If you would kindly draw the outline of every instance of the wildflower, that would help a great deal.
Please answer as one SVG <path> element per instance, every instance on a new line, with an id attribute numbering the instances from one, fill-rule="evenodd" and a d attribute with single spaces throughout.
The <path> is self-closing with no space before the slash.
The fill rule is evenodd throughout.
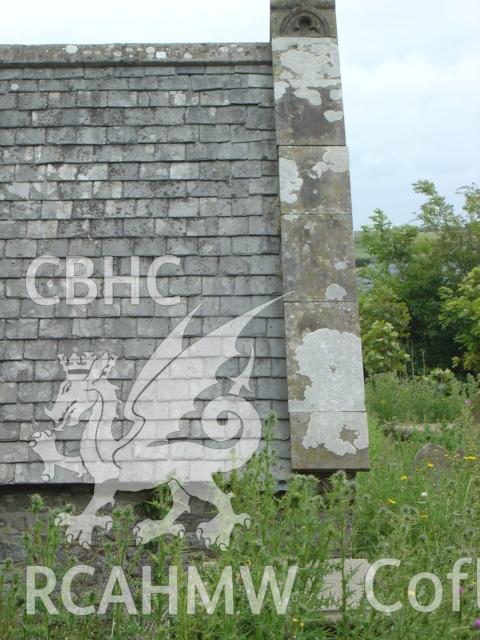
<path id="1" fill-rule="evenodd" d="M 298 619 L 294 617 L 292 618 L 292 622 L 296 624 L 297 622 L 298 624 Z"/>
<path id="2" fill-rule="evenodd" d="M 471 405 L 471 401 L 470 399 L 466 399 L 465 402 L 466 405 L 469 406 Z"/>
<path id="3" fill-rule="evenodd" d="M 475 620 L 474 627 L 476 629 L 480 629 L 480 618 L 478 618 Z"/>
<path id="4" fill-rule="evenodd" d="M 390 499 L 389 497 L 388 502 L 391 505 L 395 505 L 397 504 L 395 500 L 391 498 Z"/>
<path id="5" fill-rule="evenodd" d="M 465 593 L 465 588 L 461 586 L 459 588 L 459 593 L 461 594 Z"/>
<path id="6" fill-rule="evenodd" d="M 406 481 L 410 478 L 406 475 L 402 475 L 404 476 L 401 476 L 400 480 L 402 481 Z"/>
<path id="7" fill-rule="evenodd" d="M 430 469 L 434 468 L 434 464 L 433 464 L 430 462 L 428 462 L 427 465 L 428 468 Z"/>
<path id="8" fill-rule="evenodd" d="M 428 493 L 425 491 L 421 493 L 421 497 L 423 498 L 427 498 L 428 497 Z"/>
<path id="9" fill-rule="evenodd" d="M 420 514 L 420 517 L 423 519 L 428 519 L 428 515 L 426 514 Z"/>
<path id="10" fill-rule="evenodd" d="M 476 461 L 477 459 L 477 457 L 473 455 L 466 455 L 468 456 L 464 456 L 464 460 L 467 461 Z"/>

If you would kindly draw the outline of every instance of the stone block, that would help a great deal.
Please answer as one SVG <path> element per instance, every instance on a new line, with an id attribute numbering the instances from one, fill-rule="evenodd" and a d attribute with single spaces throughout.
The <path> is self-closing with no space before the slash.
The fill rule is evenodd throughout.
<path id="1" fill-rule="evenodd" d="M 74 318 L 72 324 L 72 337 L 86 338 L 103 337 L 104 333 L 104 320 L 101 318 L 91 318 L 87 319 L 81 318 Z"/>
<path id="2" fill-rule="evenodd" d="M 337 43 L 331 38 L 291 37 L 277 37 L 272 40 L 274 72 L 274 86 L 276 105 L 276 119 L 277 141 L 279 145 L 324 145 L 341 146 L 345 145 L 345 128 L 340 76 L 340 67 Z"/>
<path id="3" fill-rule="evenodd" d="M 14 318 L 18 317 L 20 310 L 20 300 L 12 299 L 7 300 L 3 300 L 0 306 L 0 318 Z"/>
<path id="4" fill-rule="evenodd" d="M 105 319 L 104 324 L 105 336 L 114 336 L 117 338 L 129 338 L 136 334 L 136 322 L 134 318 L 119 317 L 121 318 L 109 318 Z"/>
<path id="5" fill-rule="evenodd" d="M 3 360 L 21 360 L 23 356 L 23 344 L 22 340 L 10 339 L 0 341 L 0 358 Z"/>
<path id="6" fill-rule="evenodd" d="M 51 401 L 52 397 L 52 386 L 50 382 L 21 382 L 18 386 L 18 400 L 23 403 L 33 402 L 36 403 L 47 403 Z"/>
<path id="7" fill-rule="evenodd" d="M 41 210 L 42 218 L 47 219 L 53 218 L 54 219 L 68 219 L 72 217 L 73 203 L 65 201 L 61 202 L 50 202 L 46 201 L 41 203 Z"/>
<path id="8" fill-rule="evenodd" d="M 283 215 L 281 221 L 283 283 L 285 293 L 289 292 L 288 301 L 311 301 L 316 302 L 341 301 L 356 301 L 356 273 L 353 240 L 352 222 L 350 216 L 336 215 Z"/>
<path id="9" fill-rule="evenodd" d="M 194 217 L 198 215 L 199 211 L 199 203 L 198 199 L 175 199 L 170 202 L 169 206 L 168 215 L 174 218 L 185 218 Z"/>
<path id="10" fill-rule="evenodd" d="M 199 137 L 198 125 L 183 125 L 179 126 L 173 126 L 167 128 L 168 143 L 192 143 L 198 141 Z"/>
<path id="11" fill-rule="evenodd" d="M 0 201 L 5 200 L 11 201 L 20 200 L 26 200 L 29 198 L 30 190 L 30 184 L 28 183 L 16 182 L 18 183 L 13 182 L 11 183 L 0 183 Z"/>
<path id="12" fill-rule="evenodd" d="M 71 329 L 70 320 L 66 319 L 41 319 L 39 322 L 39 338 L 61 339 L 70 337 Z"/>
<path id="13" fill-rule="evenodd" d="M 58 224 L 56 220 L 43 220 L 41 221 L 29 221 L 27 225 L 27 234 L 29 238 L 36 238 L 40 239 L 45 238 L 55 238 L 57 235 L 57 230 Z"/>
<path id="14" fill-rule="evenodd" d="M 123 236 L 123 220 L 103 219 L 105 220 L 96 220 L 92 221 L 92 236 L 98 238 L 118 238 Z"/>
<path id="15" fill-rule="evenodd" d="M 268 130 L 273 131 L 275 128 L 275 113 L 272 108 L 264 107 L 258 107 L 248 107 L 247 112 L 246 128 L 256 130 Z"/>
<path id="16" fill-rule="evenodd" d="M 52 340 L 25 340 L 24 355 L 27 360 L 43 360 L 56 358 L 57 354 L 57 343 Z"/>
<path id="17" fill-rule="evenodd" d="M 280 179 L 280 197 L 282 214 L 295 213 L 317 214 L 326 213 L 351 214 L 351 195 L 348 151 L 346 147 L 334 147 L 304 146 L 302 147 L 281 147 L 279 163 Z"/>
<path id="18" fill-rule="evenodd" d="M 65 220 L 61 219 L 63 220 L 59 220 L 58 227 L 58 238 L 87 238 L 90 234 L 90 220 Z M 103 221 L 95 221 L 97 224 Z"/>
<path id="19" fill-rule="evenodd" d="M 102 199 L 120 199 L 122 196 L 123 187 L 123 183 L 119 181 L 97 181 L 93 183 L 93 187 L 92 194 L 93 198 Z"/>
<path id="20" fill-rule="evenodd" d="M 3 221 L 0 221 L 0 239 L 14 239 L 25 238 L 26 234 L 26 224 L 27 223 L 13 220 L 7 220 Z"/>
<path id="21" fill-rule="evenodd" d="M 38 333 L 38 321 L 34 319 L 15 318 L 17 319 L 7 321 L 6 330 L 6 336 L 9 340 L 22 339 L 33 339 L 37 337 Z"/>
<path id="22" fill-rule="evenodd" d="M 310 472 L 315 471 L 333 471 L 339 469 L 359 471 L 369 469 L 368 436 L 367 418 L 365 412 L 325 412 L 300 413 L 290 412 L 291 447 L 292 469 L 296 471 Z"/>
<path id="23" fill-rule="evenodd" d="M 77 132 L 73 127 L 56 127 L 55 128 L 37 129 L 32 129 L 35 137 L 29 135 L 25 140 L 24 144 L 44 144 L 45 141 L 48 145 L 60 144 L 75 144 Z M 43 134 L 44 139 L 37 142 L 35 139 L 39 133 Z"/>
<path id="24" fill-rule="evenodd" d="M 34 417 L 33 404 L 18 404 L 5 404 L 0 406 L 0 420 L 3 422 L 15 422 L 19 421 L 24 422 L 32 421 L 33 417 Z"/>
<path id="25" fill-rule="evenodd" d="M 185 124 L 215 124 L 216 122 L 217 111 L 216 107 L 211 107 L 196 106 L 187 108 Z"/>
<path id="26" fill-rule="evenodd" d="M 13 182 L 15 173 L 15 165 L 5 165 L 2 167 L 0 167 L 0 182 Z M 17 177 L 18 182 L 22 182 L 21 177 Z M 24 165 L 18 165 L 20 167 Z"/>
<path id="27" fill-rule="evenodd" d="M 20 462 L 28 462 L 30 455 L 30 451 L 27 443 L 19 442 L 0 442 L 0 464 L 8 464 Z"/>
<path id="28" fill-rule="evenodd" d="M 147 237 L 155 235 L 155 222 L 153 219 L 143 218 L 137 218 L 133 219 L 124 221 L 124 235 L 128 236 Z"/>
<path id="29" fill-rule="evenodd" d="M 157 162 L 146 162 L 139 165 L 139 174 L 134 176 L 130 178 L 124 177 L 124 179 L 128 179 L 153 180 L 168 180 L 170 176 L 170 164 L 166 162 L 159 163 Z"/>
<path id="30" fill-rule="evenodd" d="M 3 362 L 0 365 L 0 382 L 16 382 L 29 381 L 33 380 L 33 365 L 31 362 L 21 361 Z"/>
<path id="31" fill-rule="evenodd" d="M 362 356 L 357 307 L 355 303 L 339 302 L 316 303 L 310 302 L 285 302 L 285 318 L 287 347 L 288 393 L 289 409 L 292 413 L 331 412 L 341 411 L 354 412 L 365 412 Z"/>
<path id="32" fill-rule="evenodd" d="M 200 167 L 199 163 L 176 163 L 171 166 L 169 173 L 167 168 L 167 179 L 169 174 L 170 179 L 175 180 L 195 180 L 199 178 L 200 172 Z"/>
<path id="33" fill-rule="evenodd" d="M 136 211 L 135 201 L 131 200 L 107 200 L 105 203 L 105 216 L 115 218 L 126 218 L 135 217 Z"/>
<path id="34" fill-rule="evenodd" d="M 2 382 L 0 385 L 0 404 L 11 404 L 17 402 L 17 384 L 13 382 Z M 0 439 L 5 439 L 5 435 L 2 427 L 0 430 Z"/>

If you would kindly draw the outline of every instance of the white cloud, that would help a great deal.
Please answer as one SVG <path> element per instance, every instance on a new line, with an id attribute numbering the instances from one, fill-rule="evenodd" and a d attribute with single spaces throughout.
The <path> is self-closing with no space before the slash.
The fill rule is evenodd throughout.
<path id="1" fill-rule="evenodd" d="M 480 7 L 469 0 L 431 2 L 427 0 L 420 4 L 373 0 L 357 3 L 352 0 L 339 0 L 340 33 L 343 56 L 343 74 L 347 131 L 352 160 L 352 176 L 355 227 L 364 224 L 375 207 L 384 208 L 397 223 L 411 220 L 420 200 L 411 191 L 411 183 L 422 178 L 432 179 L 449 198 L 459 203 L 454 191 L 461 185 L 475 181 L 480 182 L 480 165 L 477 151 L 480 141 L 480 89 L 477 79 L 480 75 L 480 45 L 476 31 L 480 23 Z"/>

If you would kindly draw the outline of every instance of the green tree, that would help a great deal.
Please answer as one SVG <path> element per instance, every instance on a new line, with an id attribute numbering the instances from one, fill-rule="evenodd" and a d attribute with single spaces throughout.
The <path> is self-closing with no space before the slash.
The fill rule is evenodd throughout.
<path id="1" fill-rule="evenodd" d="M 361 270 L 365 291 L 378 291 L 387 288 L 407 307 L 410 318 L 410 333 L 416 364 L 426 362 L 427 366 L 445 368 L 450 366 L 453 358 L 460 358 L 465 344 L 456 339 L 461 328 L 459 322 L 453 318 L 447 324 L 442 318 L 444 302 L 442 291 L 446 288 L 455 290 L 470 271 L 480 263 L 480 190 L 474 185 L 458 190 L 464 197 L 463 211 L 459 212 L 440 195 L 431 181 L 421 181 L 414 184 L 414 191 L 426 198 L 416 217 L 416 223 L 395 227 L 382 211 L 376 210 L 371 218 L 371 224 L 363 227 L 362 245 L 373 259 L 373 263 Z"/>
<path id="2" fill-rule="evenodd" d="M 441 292 L 443 303 L 441 319 L 445 327 L 456 326 L 456 331 L 455 341 L 462 347 L 462 356 L 455 359 L 457 364 L 462 364 L 465 370 L 480 372 L 480 267 L 473 268 L 460 284 L 456 291 L 445 287 Z"/>

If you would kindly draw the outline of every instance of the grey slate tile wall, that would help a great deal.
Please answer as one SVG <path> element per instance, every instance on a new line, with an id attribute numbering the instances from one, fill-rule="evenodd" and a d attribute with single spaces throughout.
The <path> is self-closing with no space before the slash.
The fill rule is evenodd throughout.
<path id="1" fill-rule="evenodd" d="M 33 433 L 52 426 L 43 409 L 53 400 L 64 375 L 57 358 L 59 354 L 106 351 L 119 357 L 110 377 L 119 387 L 124 401 L 137 374 L 156 346 L 203 297 L 208 299 L 188 328 L 192 340 L 242 312 L 282 294 L 280 258 L 280 216 L 278 194 L 278 162 L 274 126 L 272 70 L 268 45 L 255 45 L 248 51 L 234 47 L 192 47 L 167 47 L 169 62 L 152 47 L 139 47 L 131 54 L 127 48 L 56 48 L 19 48 L 15 57 L 10 48 L 0 48 L 0 429 L 0 483 L 41 483 L 42 463 L 28 444 Z M 273 408 L 279 417 L 274 436 L 279 460 L 278 479 L 286 479 L 290 466 L 283 305 L 277 303 L 251 322 L 244 335 L 254 337 L 257 357 L 253 387 L 256 407 L 264 418 Z M 113 306 L 104 305 L 104 256 L 112 256 L 114 274 L 130 275 L 130 256 L 139 256 L 142 277 L 154 258 L 167 254 L 181 257 L 181 265 L 162 268 L 159 289 L 163 295 L 180 296 L 180 304 L 160 307 L 150 297 L 142 279 L 139 306 L 131 305 L 128 286 L 116 285 Z M 93 260 L 99 296 L 92 304 L 75 306 L 65 304 L 65 256 L 82 255 Z M 40 295 L 61 297 L 59 305 L 39 306 L 26 295 L 25 275 L 33 257 L 50 254 L 61 258 L 58 272 L 46 266 L 37 282 Z M 64 432 L 59 452 L 71 455 L 77 449 L 79 434 Z M 58 469 L 54 482 L 80 482 L 72 473 Z M 129 428 L 120 417 L 116 426 L 118 435 Z"/>

